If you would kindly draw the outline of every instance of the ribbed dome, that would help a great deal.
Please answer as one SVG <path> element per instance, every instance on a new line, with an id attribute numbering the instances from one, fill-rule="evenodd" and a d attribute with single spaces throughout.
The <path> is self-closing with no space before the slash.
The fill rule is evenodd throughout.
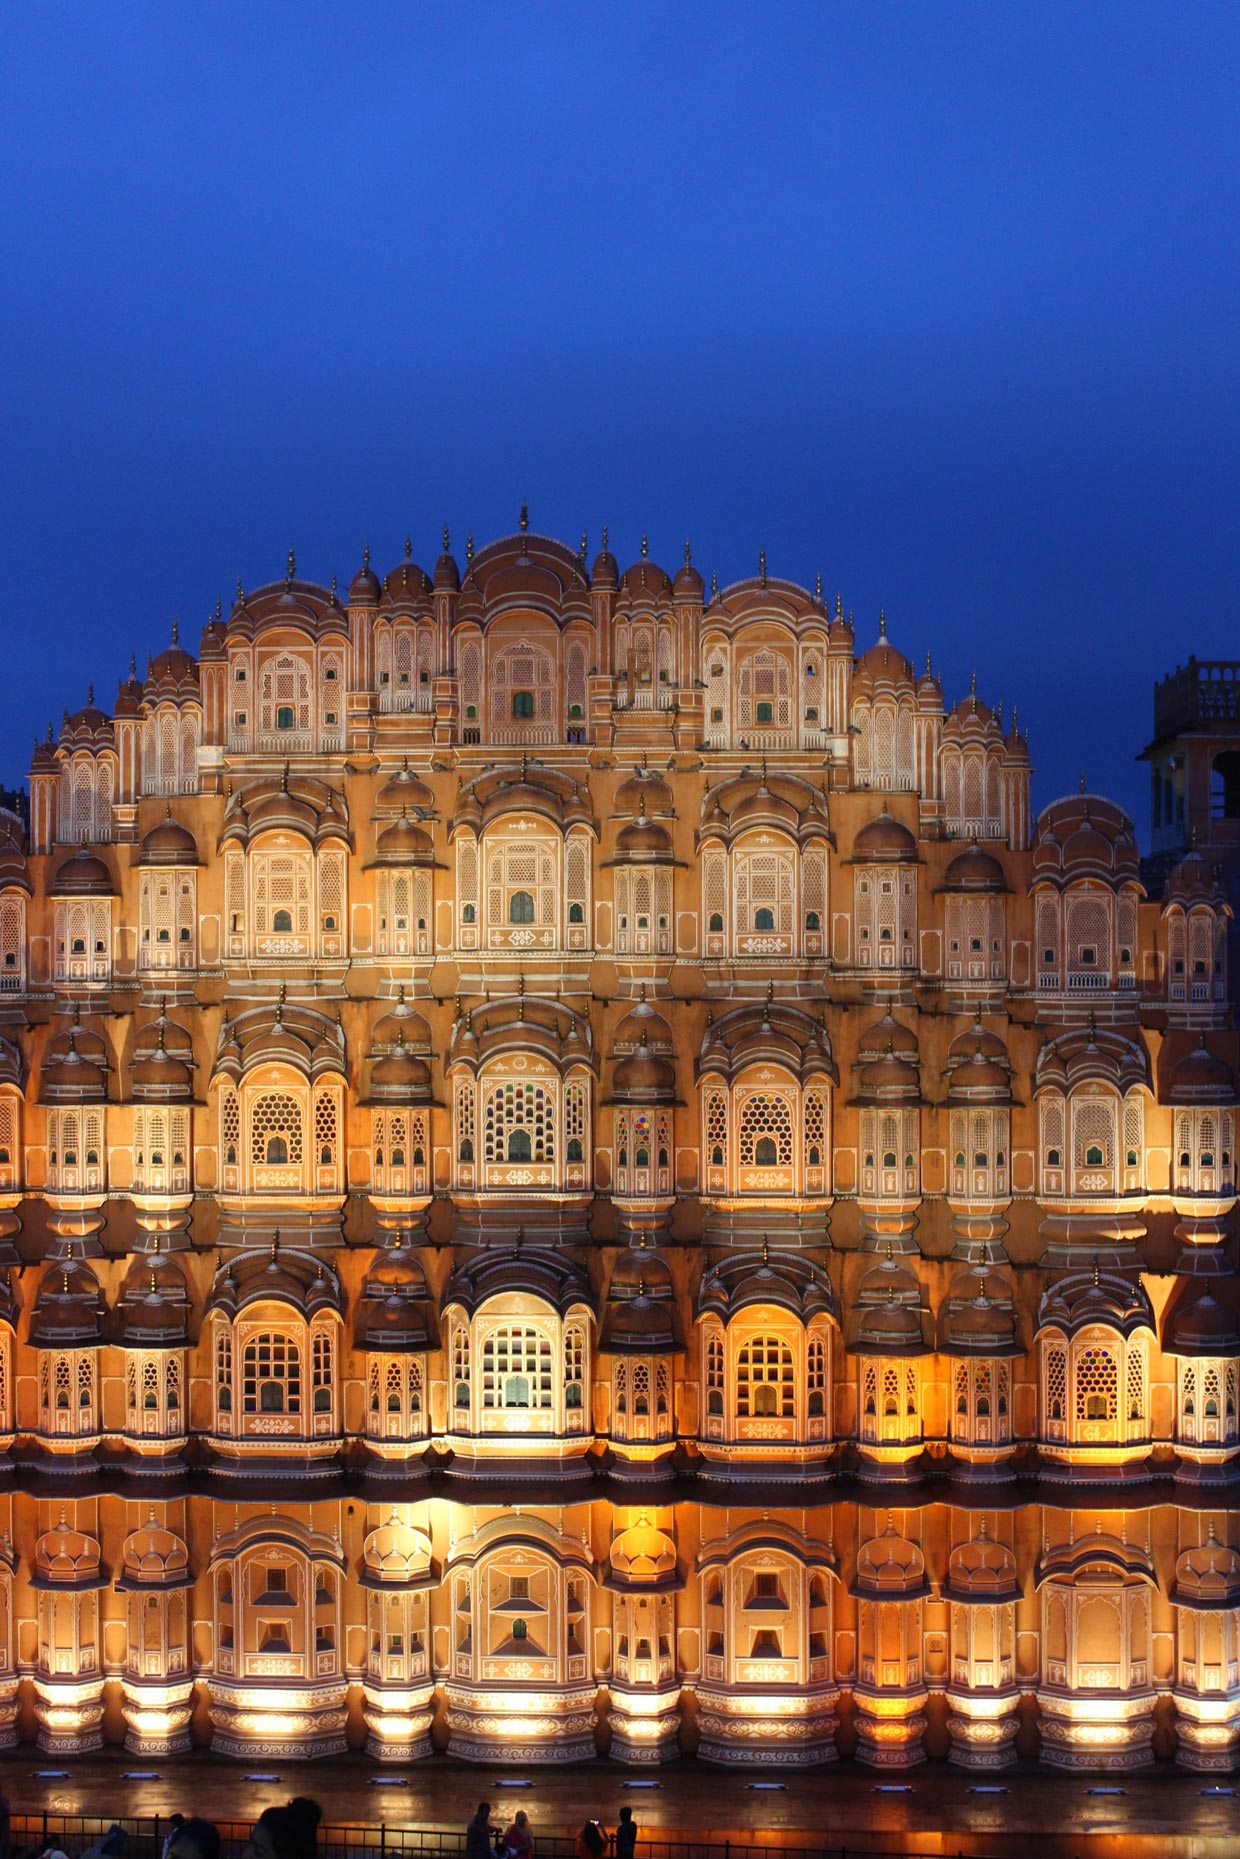
<path id="1" fill-rule="evenodd" d="M 618 1063 L 614 1075 L 614 1093 L 617 1101 L 652 1101 L 669 1100 L 674 1097 L 676 1085 L 674 1066 L 666 1059 L 655 1054 L 647 1044 L 641 1043 L 632 1054 Z"/>
<path id="2" fill-rule="evenodd" d="M 1236 1081 L 1231 1069 L 1222 1059 L 1211 1053 L 1202 1041 L 1175 1065 L 1170 1082 L 1169 1102 L 1175 1105 L 1220 1104 L 1234 1104 L 1237 1100 Z"/>
<path id="3" fill-rule="evenodd" d="M 169 805 L 166 811 L 164 819 L 146 833 L 141 842 L 138 863 L 142 866 L 164 866 L 179 867 L 196 866 L 201 862 L 196 841 L 189 829 L 174 819 Z"/>
<path id="4" fill-rule="evenodd" d="M 942 889 L 950 891 L 1001 893 L 1008 888 L 1003 868 L 998 859 L 975 843 L 955 855 L 948 864 L 944 877 Z"/>
<path id="5" fill-rule="evenodd" d="M 854 841 L 853 858 L 855 862 L 871 863 L 886 862 L 915 862 L 917 858 L 917 844 L 913 833 L 885 809 L 881 814 L 861 828 Z"/>
<path id="6" fill-rule="evenodd" d="M 59 867 L 50 889 L 51 896 L 86 895 L 115 895 L 115 888 L 109 868 L 103 860 L 93 853 L 82 851 L 73 854 Z"/>
<path id="7" fill-rule="evenodd" d="M 425 864 L 433 860 L 433 844 L 429 833 L 403 812 L 400 817 L 383 828 L 377 836 L 374 864 L 379 865 Z"/>
<path id="8" fill-rule="evenodd" d="M 378 792 L 375 803 L 377 810 L 394 812 L 402 810 L 430 812 L 434 805 L 434 797 L 431 789 L 414 771 L 410 770 L 407 763 L 390 775 Z"/>
<path id="9" fill-rule="evenodd" d="M 622 827 L 617 836 L 617 855 L 637 860 L 644 859 L 668 860 L 672 855 L 672 842 L 666 827 L 647 817 L 643 810 L 637 819 Z"/>

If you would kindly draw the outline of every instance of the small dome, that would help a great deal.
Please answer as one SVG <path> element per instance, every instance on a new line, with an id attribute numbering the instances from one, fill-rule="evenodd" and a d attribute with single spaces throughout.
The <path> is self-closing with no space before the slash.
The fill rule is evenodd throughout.
<path id="1" fill-rule="evenodd" d="M 379 581 L 370 566 L 370 552 L 368 546 L 364 552 L 363 563 L 351 581 L 348 594 L 348 605 L 373 605 L 377 603 L 380 592 Z"/>
<path id="2" fill-rule="evenodd" d="M 651 1586 L 665 1584 L 676 1572 L 676 1554 L 672 1539 L 644 1518 L 640 1521 L 619 1533 L 611 1545 L 609 1559 L 613 1572 L 628 1585 Z"/>
<path id="3" fill-rule="evenodd" d="M 905 1355 L 925 1353 L 920 1308 L 907 1303 L 895 1301 L 894 1290 L 887 1302 L 864 1308 L 858 1321 L 854 1352 L 871 1355 Z"/>
<path id="4" fill-rule="evenodd" d="M 890 1052 L 916 1061 L 919 1054 L 918 1040 L 914 1031 L 898 1021 L 889 1010 L 863 1032 L 859 1043 L 858 1054 L 861 1059 L 881 1058 Z"/>
<path id="5" fill-rule="evenodd" d="M 383 828 L 377 836 L 374 863 L 386 865 L 425 864 L 433 860 L 433 844 L 429 833 L 403 812 L 400 817 Z"/>
<path id="6" fill-rule="evenodd" d="M 1230 1067 L 1220 1058 L 1210 1052 L 1202 1040 L 1195 1049 L 1181 1058 L 1172 1071 L 1170 1083 L 1169 1102 L 1174 1105 L 1187 1106 L 1202 1104 L 1216 1104 L 1229 1105 L 1237 1102 L 1236 1081 Z"/>
<path id="7" fill-rule="evenodd" d="M 648 859 L 666 860 L 672 857 L 672 843 L 670 835 L 663 825 L 649 818 L 643 810 L 638 818 L 621 828 L 617 838 L 617 856 L 635 860 Z"/>
<path id="8" fill-rule="evenodd" d="M 673 595 L 681 600 L 700 603 L 704 594 L 704 582 L 702 577 L 693 566 L 690 558 L 688 545 L 686 545 L 685 560 L 673 579 Z"/>
<path id="9" fill-rule="evenodd" d="M 396 1002 L 390 1006 L 376 1022 L 373 1033 L 374 1047 L 389 1047 L 402 1043 L 411 1050 L 429 1052 L 431 1048 L 430 1028 L 424 1017 L 406 1002 L 403 983 L 400 985 Z"/>
<path id="10" fill-rule="evenodd" d="M 371 1076 L 372 1094 L 405 1099 L 427 1094 L 430 1089 L 431 1077 L 429 1067 L 424 1060 L 407 1049 L 402 1038 L 394 1049 L 375 1062 Z"/>
<path id="11" fill-rule="evenodd" d="M 599 1348 L 609 1353 L 663 1354 L 680 1352 L 682 1346 L 674 1289 L 668 1265 L 656 1254 L 645 1250 L 631 1250 L 620 1257 L 612 1273 Z"/>
<path id="12" fill-rule="evenodd" d="M 957 1546 L 949 1559 L 945 1592 L 953 1599 L 966 1603 L 984 1604 L 1015 1599 L 1019 1593 L 1019 1579 L 1015 1557 L 1007 1547 L 988 1538 L 984 1522 L 979 1535 L 971 1541 Z"/>
<path id="13" fill-rule="evenodd" d="M 676 1086 L 675 1067 L 666 1059 L 653 1053 L 647 1044 L 641 1043 L 632 1054 L 618 1063 L 614 1075 L 614 1092 L 619 1101 L 660 1101 L 674 1097 Z"/>
<path id="14" fill-rule="evenodd" d="M 377 794 L 375 805 L 378 810 L 395 812 L 407 809 L 411 812 L 432 812 L 434 807 L 434 797 L 431 789 L 414 771 L 410 770 L 406 761 L 403 767 L 391 773 Z"/>
<path id="15" fill-rule="evenodd" d="M 34 1562 L 36 1582 L 43 1586 L 83 1587 L 99 1583 L 101 1576 L 101 1550 L 98 1541 L 93 1537 L 69 1527 L 63 1513 L 58 1526 L 40 1535 L 35 1544 Z"/>
<path id="16" fill-rule="evenodd" d="M 854 1593 L 907 1599 L 923 1595 L 928 1591 L 924 1555 L 916 1544 L 898 1535 L 891 1524 L 885 1534 L 862 1545 L 858 1552 Z"/>
<path id="17" fill-rule="evenodd" d="M 644 811 L 648 815 L 673 812 L 673 796 L 666 782 L 660 775 L 647 771 L 644 765 L 641 769 L 636 769 L 618 786 L 615 797 L 615 808 L 618 813 L 631 813 L 635 816 Z"/>
<path id="18" fill-rule="evenodd" d="M 1188 1356 L 1229 1356 L 1240 1350 L 1240 1325 L 1235 1314 L 1207 1291 L 1174 1313 L 1166 1327 L 1165 1349 L 1170 1354 Z"/>
<path id="19" fill-rule="evenodd" d="M 643 983 L 640 998 L 625 1014 L 615 1029 L 614 1042 L 617 1046 L 638 1046 L 645 1044 L 655 1048 L 670 1048 L 672 1041 L 671 1029 L 663 1015 L 647 1000 Z"/>
<path id="20" fill-rule="evenodd" d="M 1211 1519 L 1205 1544 L 1184 1551 L 1177 1560 L 1171 1598 L 1176 1605 L 1205 1610 L 1234 1609 L 1240 1601 L 1240 1556 L 1235 1548 L 1217 1540 L 1214 1523 Z"/>
<path id="21" fill-rule="evenodd" d="M 880 687 L 916 689 L 916 681 L 911 666 L 906 658 L 887 642 L 885 634 L 857 660 L 854 675 L 854 688 L 858 690 L 876 689 Z"/>
<path id="22" fill-rule="evenodd" d="M 122 1550 L 123 1580 L 134 1586 L 178 1586 L 188 1578 L 188 1552 L 182 1540 L 172 1532 L 158 1525 L 152 1512 L 150 1520 L 126 1538 Z"/>
<path id="23" fill-rule="evenodd" d="M 117 894 L 108 866 L 99 856 L 87 851 L 81 851 L 71 855 L 58 869 L 50 889 L 51 896 L 89 895 L 110 896 Z"/>
<path id="24" fill-rule="evenodd" d="M 146 833 L 141 842 L 138 861 L 140 866 L 163 866 L 178 867 L 197 866 L 200 862 L 196 840 L 189 829 L 174 819 L 168 806 L 164 819 Z"/>
<path id="25" fill-rule="evenodd" d="M 941 889 L 949 891 L 982 892 L 1005 892 L 1008 888 L 1002 865 L 997 858 L 974 843 L 954 856 L 948 864 Z"/>
<path id="26" fill-rule="evenodd" d="M 856 836 L 853 849 L 853 861 L 861 863 L 890 862 L 915 862 L 917 858 L 917 844 L 913 833 L 884 808 L 880 815 L 863 826 Z"/>

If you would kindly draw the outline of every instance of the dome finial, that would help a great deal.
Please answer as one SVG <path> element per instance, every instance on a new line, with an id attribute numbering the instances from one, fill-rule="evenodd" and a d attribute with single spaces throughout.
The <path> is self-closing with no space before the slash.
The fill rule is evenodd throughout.
<path id="1" fill-rule="evenodd" d="M 759 557 L 759 577 L 762 585 L 766 586 L 767 576 L 766 551 L 762 547 Z"/>
<path id="2" fill-rule="evenodd" d="M 442 530 L 442 538 L 443 552 L 446 556 L 450 551 L 450 532 L 448 523 L 445 520 Z"/>
<path id="3" fill-rule="evenodd" d="M 609 533 L 608 529 L 608 525 L 605 521 L 602 527 L 602 538 L 601 549 L 605 555 L 608 551 L 608 537 Z"/>
<path id="4" fill-rule="evenodd" d="M 527 501 L 523 499 L 521 504 L 519 518 L 519 527 L 520 531 L 523 535 L 528 532 L 529 522 L 528 506 Z"/>
<path id="5" fill-rule="evenodd" d="M 1079 782 L 1079 791 L 1083 796 L 1086 792 L 1086 778 L 1085 771 L 1082 769 L 1080 773 Z"/>
<path id="6" fill-rule="evenodd" d="M 171 642 L 174 646 L 179 645 L 179 625 L 178 620 L 174 617 L 171 624 Z"/>
<path id="7" fill-rule="evenodd" d="M 363 556 L 363 570 L 368 572 L 370 565 L 370 546 L 368 542 L 364 545 Z"/>
<path id="8" fill-rule="evenodd" d="M 578 555 L 579 562 L 583 569 L 586 565 L 588 554 L 588 535 L 587 531 L 584 527 L 581 532 L 580 543 Z"/>
<path id="9" fill-rule="evenodd" d="M 280 787 L 280 791 L 283 793 L 288 793 L 289 775 L 289 763 L 286 759 L 282 766 Z"/>
<path id="10" fill-rule="evenodd" d="M 822 578 L 821 571 L 816 572 L 815 595 L 816 602 L 821 606 L 822 600 Z"/>
<path id="11" fill-rule="evenodd" d="M 879 631 L 880 639 L 885 640 L 887 635 L 886 624 L 885 609 L 880 609 Z"/>
<path id="12" fill-rule="evenodd" d="M 407 533 L 404 542 L 404 557 L 406 561 L 411 560 L 412 554 L 411 536 Z"/>
<path id="13" fill-rule="evenodd" d="M 718 597 L 718 586 L 717 573 L 712 569 L 711 580 L 711 596 L 713 600 Z"/>
<path id="14" fill-rule="evenodd" d="M 93 705 L 94 701 L 94 689 L 93 682 L 88 684 L 87 701 L 88 705 Z"/>
<path id="15" fill-rule="evenodd" d="M 977 682 L 977 676 L 976 671 L 974 668 L 971 673 L 970 684 L 970 693 L 971 697 L 976 698 Z"/>
<path id="16" fill-rule="evenodd" d="M 641 558 L 645 561 L 648 557 L 648 539 L 647 532 L 643 530 L 641 541 Z"/>
<path id="17" fill-rule="evenodd" d="M 690 541 L 687 537 L 684 544 L 684 562 L 686 567 L 691 566 L 691 545 Z"/>
<path id="18" fill-rule="evenodd" d="M 286 579 L 286 583 L 291 584 L 295 574 L 295 551 L 291 544 L 288 551 Z"/>
<path id="19" fill-rule="evenodd" d="M 472 563 L 474 554 L 474 543 L 472 531 L 467 531 L 466 552 L 467 563 Z"/>
<path id="20" fill-rule="evenodd" d="M 270 1250 L 270 1256 L 272 1264 L 276 1263 L 279 1246 L 280 1236 L 279 1228 L 273 1229 Z"/>
<path id="21" fill-rule="evenodd" d="M 842 601 L 842 595 L 837 591 L 835 610 L 835 619 L 842 622 L 844 618 L 844 611 Z"/>
<path id="22" fill-rule="evenodd" d="M 136 659 L 136 655 L 131 653 L 130 658 L 129 672 L 131 678 L 135 678 L 137 669 Z"/>

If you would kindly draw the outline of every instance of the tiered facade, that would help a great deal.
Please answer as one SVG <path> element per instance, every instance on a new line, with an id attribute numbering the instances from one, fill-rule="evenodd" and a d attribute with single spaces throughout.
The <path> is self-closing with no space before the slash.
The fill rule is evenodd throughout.
<path id="1" fill-rule="evenodd" d="M 1031 821 L 1026 740 L 973 693 L 952 707 L 884 636 L 859 654 L 842 607 L 767 574 L 708 596 L 688 557 L 673 578 L 643 554 L 629 570 L 527 532 L 423 571 L 408 553 L 382 583 L 364 564 L 344 599 L 289 572 L 122 682 L 111 714 L 89 701 L 35 749 L 27 821 L 10 812 L 0 856 L 0 1514 L 0 1733 L 63 1755 L 122 1740 L 147 1755 L 205 1742 L 241 1758 L 364 1748 L 385 1761 L 429 1752 L 654 1763 L 687 1748 L 719 1763 L 810 1764 L 845 1753 L 894 1769 L 934 1754 L 986 1770 L 1037 1751 L 1048 1764 L 1127 1769 L 1163 1753 L 1202 1770 L 1234 1767 L 1240 1742 L 1240 1557 L 1235 1546 L 1240 1350 L 1231 1250 L 1237 1105 L 1224 895 L 1193 853 L 1147 898 L 1130 821 L 1105 798 L 1073 794 Z"/>

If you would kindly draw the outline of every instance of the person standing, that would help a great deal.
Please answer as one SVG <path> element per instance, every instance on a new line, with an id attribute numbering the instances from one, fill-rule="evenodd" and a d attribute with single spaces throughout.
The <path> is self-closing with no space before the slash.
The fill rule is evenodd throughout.
<path id="1" fill-rule="evenodd" d="M 614 1851 L 615 1859 L 635 1859 L 637 1827 L 631 1806 L 625 1805 L 619 1809 L 619 1818 L 614 1843 Z"/>
<path id="2" fill-rule="evenodd" d="M 467 1825 L 465 1840 L 464 1859 L 493 1859 L 491 1842 L 496 1830 L 490 1826 L 491 1805 L 485 1800 L 478 1804 L 475 1816 Z"/>

